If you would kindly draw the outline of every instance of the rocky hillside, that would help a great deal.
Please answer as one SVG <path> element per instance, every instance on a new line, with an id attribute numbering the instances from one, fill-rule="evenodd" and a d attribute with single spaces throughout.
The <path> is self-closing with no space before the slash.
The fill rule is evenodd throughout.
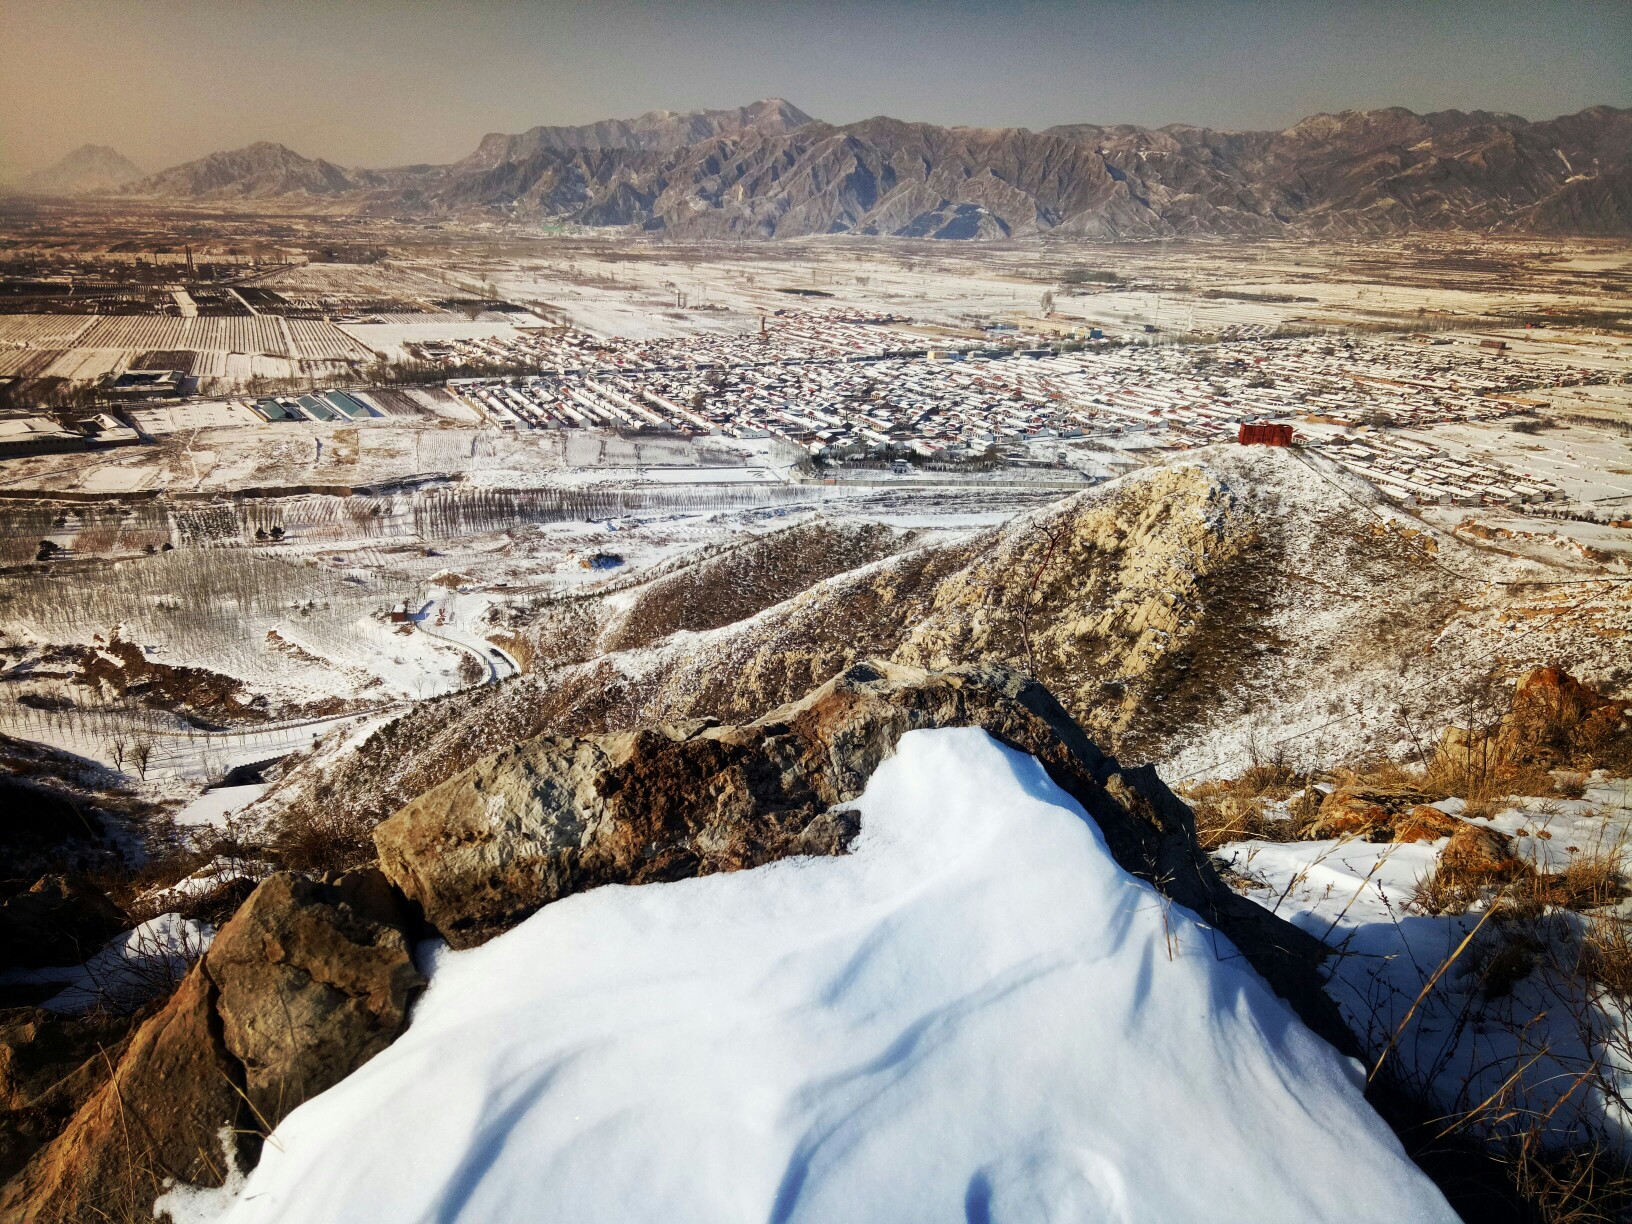
<path id="1" fill-rule="evenodd" d="M 745 597 L 781 542 L 776 535 L 608 597 L 546 603 L 513 631 L 529 640 L 534 671 L 516 680 L 425 704 L 334 765 L 293 771 L 274 800 L 291 799 L 294 821 L 354 821 L 361 854 L 371 824 L 494 749 L 543 733 L 581 734 L 698 717 L 753 719 L 868 657 L 931 668 L 997 662 L 1032 671 L 1097 739 L 1124 758 L 1161 763 L 1166 777 L 1213 776 L 1260 756 L 1310 760 L 1332 752 L 1411 751 L 1412 728 L 1435 722 L 1489 666 L 1558 661 L 1600 680 L 1617 667 L 1617 636 L 1632 626 L 1632 591 L 1623 583 L 1514 587 L 1500 583 L 1558 576 L 1544 567 L 1470 545 L 1371 503 L 1364 488 L 1285 453 L 1226 447 L 1185 457 L 958 540 L 871 539 L 866 556 L 788 597 L 773 589 Z M 825 547 L 818 527 L 806 527 L 798 550 L 836 566 L 862 546 L 853 529 L 836 524 Z"/>
<path id="2" fill-rule="evenodd" d="M 216 153 L 171 168 L 127 186 L 126 191 L 131 195 L 189 199 L 266 198 L 296 196 L 336 196 L 358 188 L 360 181 L 328 161 L 308 159 L 277 143 L 262 141 L 237 150 Z"/>
<path id="3" fill-rule="evenodd" d="M 735 111 L 649 114 L 638 119 L 485 137 L 474 154 L 451 166 L 348 172 L 265 145 L 204 159 L 142 182 L 141 194 L 202 198 L 334 195 L 350 208 L 381 214 L 494 215 L 644 229 L 687 238 L 782 237 L 838 233 L 969 240 L 1054 232 L 1107 239 L 1201 233 L 1375 235 L 1421 229 L 1616 234 L 1632 231 L 1625 180 L 1632 144 L 1632 112 L 1602 106 L 1544 122 L 1482 111 L 1418 114 L 1398 108 L 1313 116 L 1281 132 L 1230 132 L 1180 125 L 1155 129 L 1077 124 L 1042 130 L 945 127 L 879 117 L 841 127 L 819 122 L 773 98 Z"/>
<path id="4" fill-rule="evenodd" d="M 30 194 L 47 195 L 73 195 L 114 190 L 141 178 L 143 171 L 112 147 L 88 144 L 75 150 L 51 165 L 25 177 L 15 185 L 17 190 Z"/>
<path id="5" fill-rule="evenodd" d="M 630 120 L 606 120 L 579 126 L 538 126 L 519 134 L 489 133 L 473 153 L 450 168 L 453 173 L 480 174 L 507 163 L 523 161 L 542 152 L 593 149 L 629 149 L 670 151 L 718 137 L 739 137 L 749 132 L 771 135 L 785 134 L 813 121 L 811 117 L 783 99 L 771 98 L 733 109 L 684 112 L 652 111 Z"/>
<path id="6" fill-rule="evenodd" d="M 218 1187 L 281 1145 L 274 1130 L 291 1112 L 391 1046 L 407 1024 L 409 1000 L 425 981 L 410 959 L 409 942 L 430 928 L 461 949 L 483 944 L 553 903 L 608 883 L 643 884 L 736 871 L 795 855 L 845 855 L 862 819 L 849 809 L 908 731 L 971 726 L 1037 761 L 1049 780 L 1086 812 L 1115 865 L 1227 938 L 1308 1026 L 1344 1051 L 1354 1047 L 1319 985 L 1320 945 L 1222 884 L 1198 843 L 1189 813 L 1148 769 L 1125 770 L 1098 750 L 1041 685 L 1005 668 L 984 668 L 935 674 L 881 663 L 853 667 L 813 693 L 748 725 L 653 726 L 632 734 L 535 740 L 484 760 L 399 812 L 377 831 L 380 867 L 321 882 L 293 874 L 272 875 L 245 901 L 166 1002 L 125 1025 L 11 1013 L 10 1059 L 0 1066 L 0 1146 L 10 1179 L 0 1186 L 0 1221 L 147 1217 L 161 1191 L 178 1208 L 176 1184 Z M 1207 973 L 1221 963 L 1204 940 L 1194 949 Z"/>

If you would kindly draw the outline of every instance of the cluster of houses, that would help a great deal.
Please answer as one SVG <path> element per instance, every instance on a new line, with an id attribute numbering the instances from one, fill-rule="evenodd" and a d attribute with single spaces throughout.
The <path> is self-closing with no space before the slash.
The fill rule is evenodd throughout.
<path id="1" fill-rule="evenodd" d="M 1514 506 L 1550 501 L 1562 496 L 1557 488 L 1541 480 L 1519 474 L 1491 462 L 1453 456 L 1421 440 L 1385 431 L 1373 431 L 1361 436 L 1340 435 L 1324 441 L 1319 448 L 1344 467 L 1370 481 L 1384 493 L 1406 502 L 1455 505 L 1503 504 Z"/>
<path id="2" fill-rule="evenodd" d="M 1322 427 L 1299 436 L 1394 495 L 1426 502 L 1535 502 L 1557 496 L 1548 483 L 1483 461 L 1453 457 L 1420 440 L 1396 437 L 1392 429 L 1503 418 L 1533 410 L 1528 391 L 1590 380 L 1587 372 L 1492 352 L 1478 343 L 1424 344 L 1408 338 L 1269 338 L 1212 346 L 1115 345 L 1026 348 L 1022 337 L 1005 346 L 937 349 L 891 324 L 797 311 L 752 336 L 650 341 L 593 338 L 568 330 L 540 338 L 541 373 L 514 379 L 454 381 L 449 388 L 496 425 L 508 429 L 588 428 L 667 429 L 744 438 L 781 437 L 828 461 L 906 454 L 955 461 L 997 452 L 1020 454 L 1028 443 L 1096 439 L 1103 444 L 1178 449 L 1240 439 L 1243 427 L 1270 421 Z"/>

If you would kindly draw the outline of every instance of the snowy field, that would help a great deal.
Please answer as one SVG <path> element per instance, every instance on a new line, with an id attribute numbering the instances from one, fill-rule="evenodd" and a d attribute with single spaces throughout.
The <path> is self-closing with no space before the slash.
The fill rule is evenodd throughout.
<path id="1" fill-rule="evenodd" d="M 1361 1072 L 1309 1032 L 1221 937 L 1117 867 L 1094 825 L 1033 761 L 967 729 L 908 733 L 857 802 L 864 820 L 852 853 L 667 884 L 602 888 L 558 902 L 489 944 L 467 952 L 425 951 L 431 982 L 404 1036 L 341 1083 L 298 1109 L 279 1126 L 246 1184 L 161 1199 L 182 1221 L 593 1220 L 605 1222 L 988 1221 L 1454 1221 L 1453 1213 L 1361 1096 Z M 414 1117 L 411 1128 L 380 1128 L 380 1117 Z"/>

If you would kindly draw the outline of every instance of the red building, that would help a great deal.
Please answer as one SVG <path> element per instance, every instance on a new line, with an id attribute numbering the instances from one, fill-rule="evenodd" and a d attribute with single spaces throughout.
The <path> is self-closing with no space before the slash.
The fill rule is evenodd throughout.
<path id="1" fill-rule="evenodd" d="M 1292 426 L 1282 423 L 1242 423 L 1238 430 L 1238 443 L 1244 445 L 1254 444 L 1274 446 L 1291 446 L 1293 437 Z"/>

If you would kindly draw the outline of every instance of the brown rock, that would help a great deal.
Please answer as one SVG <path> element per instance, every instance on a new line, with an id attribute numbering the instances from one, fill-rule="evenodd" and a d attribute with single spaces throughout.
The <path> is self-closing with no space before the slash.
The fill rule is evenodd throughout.
<path id="1" fill-rule="evenodd" d="M 1407 843 L 1455 836 L 1467 823 L 1428 805 L 1418 804 L 1410 807 L 1395 819 L 1392 840 Z"/>
<path id="2" fill-rule="evenodd" d="M 1053 779 L 1095 818 L 1117 862 L 1225 932 L 1313 1027 L 1347 1049 L 1353 1044 L 1318 982 L 1321 944 L 1226 888 L 1197 844 L 1192 816 L 1149 769 L 1124 770 L 1097 749 L 1042 685 L 1007 667 L 985 666 L 934 672 L 875 662 L 853 666 L 804 698 L 743 726 L 694 723 L 581 738 L 541 737 L 493 755 L 406 805 L 374 831 L 382 869 L 456 948 L 481 944 L 552 901 L 602 884 L 658 881 L 751 867 L 790 855 L 843 852 L 857 830 L 853 815 L 836 809 L 858 796 L 903 733 L 918 728 L 980 726 L 1003 743 L 1037 757 Z"/>
<path id="3" fill-rule="evenodd" d="M 1494 724 L 1471 729 L 1452 725 L 1444 732 L 1437 751 L 1437 766 L 1457 774 L 1504 780 L 1529 772 L 1528 781 L 1534 781 L 1534 771 L 1561 767 L 1585 771 L 1603 767 L 1618 772 L 1632 766 L 1632 704 L 1611 699 L 1558 668 L 1549 666 L 1533 669 L 1516 686 L 1509 712 Z"/>
<path id="4" fill-rule="evenodd" d="M 404 1026 L 409 995 L 424 982 L 412 964 L 397 900 L 378 871 L 352 874 L 332 886 L 294 875 L 276 875 L 264 882 L 215 940 L 206 957 L 206 970 L 218 986 L 217 1010 L 226 1049 L 241 1066 L 246 1095 L 261 1126 L 270 1128 L 296 1107 L 344 1077 L 390 1043 Z"/>
<path id="5" fill-rule="evenodd" d="M 214 1037 L 214 987 L 202 968 L 194 967 L 164 1009 L 140 1027 L 110 1079 L 77 1112 L 62 1133 L 43 1147 L 17 1176 L 0 1188 L 0 1220 L 7 1224 L 46 1224 L 57 1221 L 137 1218 L 148 1214 L 167 1177 L 202 1185 L 220 1185 L 228 1170 L 221 1131 L 241 1124 L 235 1068 Z"/>
<path id="6" fill-rule="evenodd" d="M 53 1137 L 106 1079 L 135 1023 L 135 1017 L 94 1013 L 83 1016 L 56 1014 L 33 1008 L 20 1008 L 0 1013 L 0 1183 L 14 1174 L 42 1144 Z"/>
<path id="7" fill-rule="evenodd" d="M 1315 819 L 1300 834 L 1306 840 L 1349 838 L 1378 842 L 1412 842 L 1450 836 L 1462 822 L 1422 802 L 1424 795 L 1413 790 L 1350 786 L 1333 792 L 1324 798 Z"/>
<path id="8" fill-rule="evenodd" d="M 1307 840 L 1353 838 L 1368 840 L 1389 840 L 1394 816 L 1387 808 L 1367 798 L 1351 793 L 1340 791 L 1325 796 L 1315 820 L 1303 833 Z"/>
<path id="9" fill-rule="evenodd" d="M 1440 855 L 1438 869 L 1441 874 L 1466 882 L 1484 881 L 1495 885 L 1510 877 L 1525 866 L 1512 852 L 1510 838 L 1498 831 L 1469 821 L 1461 821 Z"/>
<path id="10" fill-rule="evenodd" d="M 220 1185 L 233 1163 L 253 1164 L 262 1135 L 301 1102 L 338 1081 L 389 1043 L 405 1022 L 409 994 L 422 981 L 411 965 L 397 898 L 377 871 L 323 883 L 288 875 L 273 876 L 257 889 L 160 1011 L 140 1026 L 106 1082 L 0 1192 L 0 1224 L 147 1217 L 167 1178 L 199 1185 Z"/>
<path id="11" fill-rule="evenodd" d="M 114 935 L 131 924 L 121 910 L 102 893 L 80 877 L 69 875 L 45 875 L 26 891 L 10 897 L 0 909 L 0 968 L 19 966 L 35 967 L 78 964 L 90 958 Z"/>

